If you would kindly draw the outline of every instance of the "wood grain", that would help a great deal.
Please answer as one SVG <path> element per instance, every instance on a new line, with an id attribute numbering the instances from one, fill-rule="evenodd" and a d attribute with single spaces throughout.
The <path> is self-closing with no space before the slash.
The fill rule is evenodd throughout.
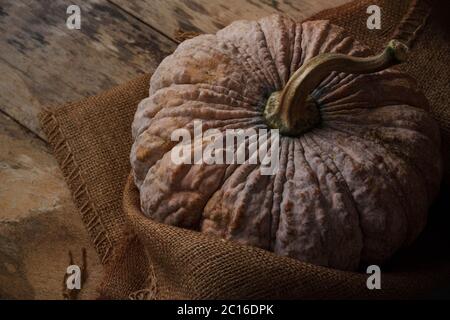
<path id="1" fill-rule="evenodd" d="M 160 31 L 170 38 L 175 39 L 174 36 L 178 30 L 208 33 L 213 33 L 235 20 L 244 19 L 256 19 L 274 13 L 282 13 L 298 20 L 302 20 L 324 9 L 335 7 L 350 1 L 351 0 L 213 0 L 162 0 L 140 1 L 118 0 L 109 0 L 142 20 Z"/>
<path id="2" fill-rule="evenodd" d="M 141 73 L 152 71 L 164 57 L 174 50 L 176 44 L 135 18 L 125 13 L 114 5 L 102 0 L 60 0 L 56 1 L 34 0 L 21 1 L 3 0 L 0 5 L 0 72 L 2 80 L 0 84 L 0 109 L 43 138 L 36 116 L 44 106 L 64 103 L 94 94 L 130 79 Z M 81 30 L 69 30 L 66 26 L 66 9 L 71 4 L 78 4 L 81 9 Z"/>
<path id="3" fill-rule="evenodd" d="M 57 163 L 47 148 L 46 144 L 10 118 L 0 112 L 0 281 L 0 299 L 62 299 L 62 281 L 68 265 L 68 249 L 73 252 L 79 264 L 82 246 L 87 249 L 89 278 L 81 292 L 81 298 L 96 298 L 95 290 L 101 280 L 101 264 L 94 249 L 90 244 L 90 239 L 76 209 Z"/>

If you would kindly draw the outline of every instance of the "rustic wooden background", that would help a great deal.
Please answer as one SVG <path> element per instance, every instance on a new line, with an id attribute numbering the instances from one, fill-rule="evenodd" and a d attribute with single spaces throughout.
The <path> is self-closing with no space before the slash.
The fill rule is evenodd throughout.
<path id="1" fill-rule="evenodd" d="M 162 59 L 173 51 L 177 44 L 175 36 L 178 30 L 211 33 L 238 19 L 255 19 L 272 13 L 281 12 L 299 20 L 303 19 L 323 9 L 338 6 L 350 0 L 149 0 L 141 1 L 119 0 L 0 0 L 0 292 L 0 298 L 62 299 L 63 278 L 68 262 L 68 250 L 73 250 L 75 263 L 79 263 L 82 247 L 88 248 L 89 276 L 80 298 L 91 298 L 95 296 L 95 287 L 101 277 L 101 268 L 79 218 L 59 169 L 49 150 L 36 116 L 45 107 L 54 106 L 95 94 L 146 72 L 154 70 Z M 73 3 L 81 7 L 81 30 L 70 30 L 66 27 L 67 7 Z"/>

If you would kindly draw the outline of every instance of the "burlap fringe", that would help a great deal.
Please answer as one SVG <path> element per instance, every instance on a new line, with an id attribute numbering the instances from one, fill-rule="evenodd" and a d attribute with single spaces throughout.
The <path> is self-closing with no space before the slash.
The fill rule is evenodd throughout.
<path id="1" fill-rule="evenodd" d="M 129 224 L 123 234 L 123 239 L 117 245 L 114 251 L 113 263 L 106 265 L 104 271 L 105 276 L 97 291 L 99 293 L 98 300 L 112 300 L 116 299 L 139 300 L 158 300 L 159 289 L 154 267 L 151 263 L 143 267 L 139 261 L 132 261 L 130 267 L 130 255 L 136 257 L 137 251 L 141 245 L 140 239 Z M 146 274 L 145 280 L 139 281 L 137 288 L 135 279 L 132 280 L 128 279 L 129 275 L 132 279 L 135 274 Z M 141 258 L 146 256 L 146 252 L 139 252 Z M 130 287 L 127 281 L 131 281 L 134 285 Z M 122 290 L 126 291 L 125 295 Z M 117 268 L 119 265 L 119 271 Z M 122 271 L 125 271 L 125 275 Z"/>
<path id="2" fill-rule="evenodd" d="M 148 277 L 146 281 L 147 285 L 147 288 L 133 292 L 129 295 L 129 299 L 132 300 L 157 300 L 158 292 L 157 281 L 153 266 L 151 266 L 151 272 Z"/>
<path id="3" fill-rule="evenodd" d="M 50 144 L 53 148 L 53 152 L 62 170 L 63 175 L 71 190 L 74 190 L 72 196 L 80 211 L 82 220 L 86 226 L 103 264 L 107 262 L 111 254 L 113 246 L 111 241 L 108 236 L 105 228 L 96 210 L 79 168 L 71 149 L 66 138 L 60 128 L 57 120 L 53 112 L 48 109 L 44 109 L 39 115 L 40 122 Z"/>

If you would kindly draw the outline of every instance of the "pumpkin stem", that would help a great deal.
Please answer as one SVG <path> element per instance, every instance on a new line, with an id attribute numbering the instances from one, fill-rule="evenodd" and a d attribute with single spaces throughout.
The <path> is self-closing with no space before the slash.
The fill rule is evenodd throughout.
<path id="1" fill-rule="evenodd" d="M 272 93 L 268 100 L 264 111 L 264 115 L 269 125 L 273 128 L 279 129 L 281 134 L 290 135 L 297 135 L 310 129 L 317 125 L 320 120 L 320 115 L 318 106 L 310 94 L 320 83 L 327 76 L 332 72 L 342 72 L 352 74 L 364 74 L 378 72 L 402 62 L 406 60 L 408 49 L 406 45 L 396 40 L 391 40 L 383 52 L 374 56 L 363 58 L 355 57 L 342 54 L 329 53 L 321 54 L 311 59 L 297 70 L 290 78 L 283 90 Z"/>

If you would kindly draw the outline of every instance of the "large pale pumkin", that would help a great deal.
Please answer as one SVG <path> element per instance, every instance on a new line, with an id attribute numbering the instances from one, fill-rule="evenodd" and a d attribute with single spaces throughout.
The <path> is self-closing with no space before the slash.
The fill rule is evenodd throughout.
<path id="1" fill-rule="evenodd" d="M 198 230 L 232 240 L 262 248 L 303 261 L 345 270 L 354 270 L 362 263 L 382 263 L 400 248 L 412 242 L 424 227 L 429 206 L 438 192 L 441 175 L 439 128 L 427 112 L 427 100 L 410 77 L 389 67 L 403 59 L 404 47 L 394 42 L 380 55 L 368 59 L 354 58 L 371 56 L 370 50 L 346 35 L 344 30 L 325 21 L 298 22 L 276 15 L 256 21 L 237 21 L 213 35 L 202 35 L 180 44 L 174 53 L 162 62 L 151 78 L 150 95 L 139 104 L 132 127 L 134 142 L 130 157 L 136 185 L 140 189 L 141 208 L 147 216 L 160 222 Z M 259 164 L 175 164 L 171 157 L 171 151 L 178 142 L 171 140 L 171 134 L 177 129 L 186 128 L 193 134 L 195 120 L 202 120 L 204 129 L 216 128 L 223 132 L 227 129 L 276 128 L 280 130 L 279 167 L 274 175 L 262 175 Z"/>

